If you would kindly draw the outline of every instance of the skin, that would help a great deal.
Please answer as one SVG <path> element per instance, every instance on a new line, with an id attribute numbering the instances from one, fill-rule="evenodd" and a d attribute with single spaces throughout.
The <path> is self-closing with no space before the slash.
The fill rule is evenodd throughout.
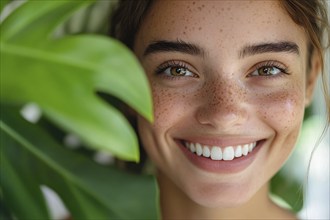
<path id="1" fill-rule="evenodd" d="M 165 1 L 157 1 L 146 16 L 136 37 L 134 51 L 144 67 L 151 85 L 153 94 L 155 120 L 152 125 L 139 116 L 138 121 L 139 133 L 146 151 L 158 168 L 158 179 L 160 190 L 162 215 L 164 219 L 176 218 L 215 219 L 242 218 L 296 218 L 291 213 L 276 206 L 268 197 L 268 181 L 280 168 L 292 152 L 301 126 L 305 107 L 310 101 L 319 69 L 319 59 L 313 54 L 311 68 L 307 69 L 307 37 L 304 30 L 293 22 L 276 1 L 177 1 L 169 3 Z M 241 172 L 211 172 L 200 168 L 187 159 L 180 147 L 178 140 L 183 140 L 210 144 L 214 143 L 235 144 L 264 140 L 252 163 Z M 177 42 L 178 40 L 198 46 L 203 53 L 195 54 L 178 51 L 156 51 L 146 54 L 146 48 L 155 41 L 170 41 Z M 298 51 L 273 51 L 242 55 L 242 50 L 250 45 L 269 43 L 290 42 L 298 46 Z M 156 73 L 158 67 L 169 61 L 173 65 L 183 64 L 190 71 L 184 76 L 171 76 L 165 73 Z M 280 67 L 288 71 L 272 76 L 254 75 L 261 69 L 261 65 L 270 66 L 276 71 Z M 175 70 L 175 66 L 166 70 Z"/>

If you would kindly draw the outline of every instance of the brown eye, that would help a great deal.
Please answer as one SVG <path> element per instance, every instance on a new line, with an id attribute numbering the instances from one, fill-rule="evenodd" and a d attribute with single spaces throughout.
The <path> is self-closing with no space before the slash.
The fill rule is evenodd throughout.
<path id="1" fill-rule="evenodd" d="M 182 76 L 186 75 L 187 69 L 182 67 L 174 67 L 170 69 L 170 71 L 171 75 L 176 76 Z"/>
<path id="2" fill-rule="evenodd" d="M 164 74 L 168 76 L 175 77 L 182 77 L 186 76 L 195 77 L 195 74 L 191 72 L 191 71 L 184 67 L 176 66 L 172 66 L 174 67 L 169 67 L 164 70 L 163 73 Z"/>
<path id="3" fill-rule="evenodd" d="M 274 66 L 265 66 L 261 67 L 255 70 L 251 75 L 254 76 L 270 76 L 277 75 L 283 72 L 282 71 L 281 69 Z"/>
<path id="4" fill-rule="evenodd" d="M 259 75 L 263 76 L 274 75 L 279 73 L 280 72 L 281 72 L 278 68 L 274 67 L 263 67 L 259 69 L 258 70 Z"/>

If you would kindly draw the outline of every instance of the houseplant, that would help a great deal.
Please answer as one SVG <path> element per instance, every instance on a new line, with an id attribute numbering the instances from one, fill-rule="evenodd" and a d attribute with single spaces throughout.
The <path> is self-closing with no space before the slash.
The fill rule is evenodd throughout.
<path id="1" fill-rule="evenodd" d="M 25 103 L 33 103 L 41 109 L 42 117 L 61 130 L 77 135 L 89 149 L 108 152 L 122 160 L 139 162 L 138 142 L 134 131 L 121 113 L 98 96 L 97 92 L 108 93 L 120 99 L 148 120 L 152 120 L 152 108 L 150 91 L 142 69 L 131 53 L 120 43 L 108 37 L 92 34 L 57 34 L 56 30 L 78 10 L 89 7 L 93 7 L 94 1 L 27 1 L 17 7 L 7 16 L 1 18 L 1 125 L 1 176 L 0 183 L 1 212 L 4 219 L 14 216 L 19 219 L 49 219 L 49 213 L 39 186 L 45 185 L 57 192 L 70 212 L 73 219 L 127 219 L 131 218 L 148 219 L 157 218 L 157 191 L 154 179 L 148 176 L 129 174 L 112 167 L 105 167 L 94 162 L 89 156 L 65 147 L 39 122 L 31 123 L 23 119 L 19 113 Z M 5 12 L 7 2 L 1 1 L 1 13 Z"/>

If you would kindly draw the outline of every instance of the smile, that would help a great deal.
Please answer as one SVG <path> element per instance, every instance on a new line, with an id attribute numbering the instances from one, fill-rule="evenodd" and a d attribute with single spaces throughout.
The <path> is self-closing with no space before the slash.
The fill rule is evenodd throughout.
<path id="1" fill-rule="evenodd" d="M 267 139 L 260 139 L 256 141 L 251 140 L 244 143 L 243 139 L 241 143 L 226 145 L 217 145 L 207 144 L 200 142 L 195 142 L 184 140 L 177 141 L 184 155 L 189 159 L 191 163 L 204 170 L 219 173 L 234 173 L 239 172 L 245 169 L 255 160 L 256 156 L 264 144 Z"/>
<path id="2" fill-rule="evenodd" d="M 257 144 L 257 142 L 248 143 L 235 146 L 227 146 L 223 147 L 217 146 L 210 146 L 199 144 L 201 143 L 184 142 L 186 148 L 190 150 L 191 152 L 196 154 L 197 156 L 209 158 L 213 160 L 222 160 L 229 161 L 242 156 L 246 156 L 253 151 L 253 150 Z"/>

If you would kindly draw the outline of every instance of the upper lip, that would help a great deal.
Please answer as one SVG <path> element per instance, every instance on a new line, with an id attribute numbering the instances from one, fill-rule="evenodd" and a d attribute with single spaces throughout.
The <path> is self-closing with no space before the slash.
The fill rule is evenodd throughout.
<path id="1" fill-rule="evenodd" d="M 264 138 L 241 137 L 240 137 L 239 136 L 235 137 L 228 137 L 222 138 L 224 137 L 218 138 L 213 138 L 201 137 L 181 138 L 176 139 L 185 142 L 194 143 L 198 143 L 203 145 L 214 146 L 234 146 L 248 144 L 255 142 L 257 142 L 263 140 Z"/>

